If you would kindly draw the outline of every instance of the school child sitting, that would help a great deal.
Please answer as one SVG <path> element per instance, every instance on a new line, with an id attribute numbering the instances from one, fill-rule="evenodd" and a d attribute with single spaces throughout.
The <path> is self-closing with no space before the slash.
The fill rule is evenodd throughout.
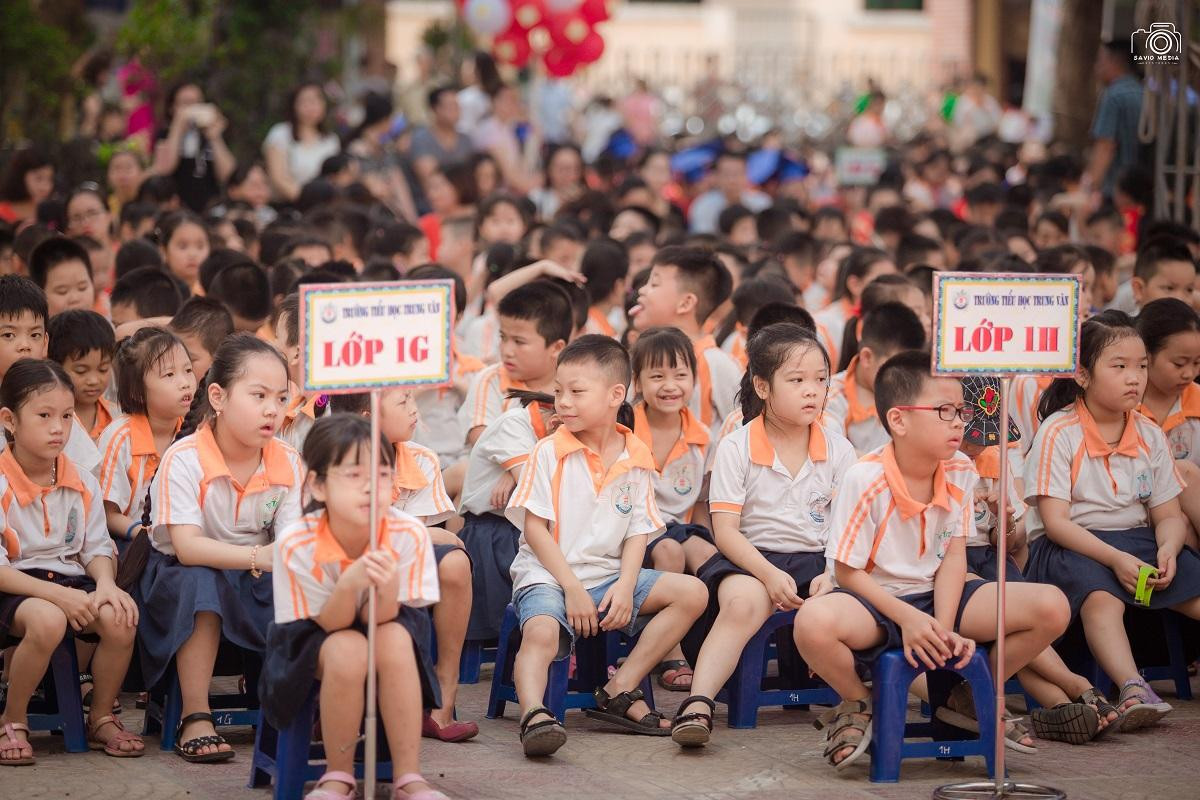
<path id="1" fill-rule="evenodd" d="M 462 742 L 478 734 L 478 725 L 473 722 L 456 720 L 453 714 L 458 685 L 459 663 L 471 608 L 471 562 L 457 536 L 440 527 L 430 527 L 442 599 L 431 608 L 438 645 L 437 675 L 442 703 L 423 723 L 423 735 L 445 741 Z M 381 392 L 379 426 L 381 434 L 393 446 L 394 478 L 390 498 L 392 506 L 414 517 L 427 526 L 436 526 L 454 515 L 454 507 L 444 488 L 437 457 L 432 451 L 411 441 L 419 419 L 413 394 L 409 389 L 393 388 Z M 333 396 L 332 409 L 367 415 L 370 411 L 369 394 L 344 394 Z"/>
<path id="2" fill-rule="evenodd" d="M 1121 311 L 1106 311 L 1085 322 L 1081 329 L 1078 377 L 1054 380 L 1042 398 L 1038 413 L 1043 419 L 1025 467 L 1025 495 L 1030 507 L 1026 524 L 1031 547 L 1026 576 L 1061 588 L 1070 602 L 1071 617 L 1080 616 L 1091 651 L 1106 674 L 1121 686 L 1119 730 L 1128 731 L 1154 724 L 1172 710 L 1139 675 L 1123 623 L 1125 606 L 1132 604 L 1142 568 L 1155 568 L 1146 585 L 1153 587 L 1149 608 L 1171 608 L 1194 619 L 1200 617 L 1200 555 L 1184 545 L 1187 524 L 1178 502 L 1182 489 L 1165 435 L 1158 426 L 1135 410 L 1146 388 L 1147 349 L 1131 319 Z"/>
<path id="3" fill-rule="evenodd" d="M 0 381 L 17 360 L 24 358 L 45 359 L 48 351 L 48 339 L 47 332 L 48 310 L 46 294 L 29 279 L 16 275 L 0 275 Z M 80 472 L 93 472 L 100 463 L 100 454 L 95 444 L 77 418 L 72 417 L 63 451 L 68 459 Z M 6 438 L 0 436 L 0 452 L 6 448 Z"/>
<path id="4" fill-rule="evenodd" d="M 648 543 L 643 566 L 667 572 L 696 574 L 698 568 L 717 553 L 712 541 L 706 505 L 706 465 L 709 459 L 709 434 L 687 408 L 695 388 L 696 359 L 692 343 L 682 331 L 674 328 L 655 328 L 642 332 L 633 350 L 632 358 L 635 392 L 640 401 L 634 408 L 634 432 L 649 448 L 654 459 L 653 481 L 656 503 L 667 528 L 663 533 Z M 693 673 L 680 648 L 675 648 L 657 668 L 660 685 L 672 691 L 688 691 Z"/>
<path id="5" fill-rule="evenodd" d="M 1161 236 L 1147 241 L 1139 247 L 1130 284 L 1134 302 L 1140 308 L 1158 299 L 1173 298 L 1190 303 L 1197 274 L 1197 268 L 1191 252 L 1184 241 L 1168 236 Z"/>
<path id="6" fill-rule="evenodd" d="M 46 293 L 50 317 L 70 309 L 92 309 L 95 304 L 95 290 L 92 278 L 92 266 L 85 247 L 63 236 L 53 236 L 34 248 L 30 256 L 29 267 L 30 278 Z"/>
<path id="7" fill-rule="evenodd" d="M 485 427 L 515 403 L 505 398 L 510 389 L 547 391 L 553 386 L 556 358 L 572 336 L 572 306 L 570 298 L 564 290 L 549 283 L 538 281 L 520 287 L 503 296 L 498 305 L 501 345 L 501 362 L 490 366 L 477 373 L 459 412 L 462 427 L 467 433 L 467 445 L 473 445 Z"/>
<path id="8" fill-rule="evenodd" d="M 147 500 L 149 488 L 165 451 L 173 442 L 194 399 L 197 383 L 186 348 L 178 338 L 163 328 L 150 327 L 141 329 L 122 343 L 115 360 L 118 401 L 125 415 L 106 428 L 98 443 L 104 455 L 98 472 L 109 533 L 119 541 L 131 540 L 137 527 L 149 525 Z"/>
<path id="9" fill-rule="evenodd" d="M 863 322 L 869 313 L 883 304 L 893 302 L 903 304 L 913 311 L 921 322 L 928 340 L 931 330 L 931 320 L 924 292 L 911 277 L 899 274 L 887 274 L 880 276 L 867 285 L 862 292 L 856 315 L 847 321 L 839 350 L 839 359 L 836 363 L 837 372 L 844 371 L 860 348 Z"/>
<path id="10" fill-rule="evenodd" d="M 733 672 L 747 642 L 775 610 L 799 609 L 808 598 L 827 593 L 832 587 L 825 556 L 830 504 L 839 490 L 841 477 L 855 460 L 852 446 L 840 434 L 818 422 L 828 389 L 829 359 L 814 334 L 793 324 L 784 323 L 763 327 L 748 342 L 749 368 L 743 380 L 740 396 L 748 423 L 720 441 L 714 461 L 708 497 L 716 546 L 721 552 L 699 568 L 698 575 L 709 588 L 709 616 L 698 628 L 707 633 L 696 657 L 691 696 L 681 704 L 672 726 L 672 740 L 687 748 L 706 744 L 712 732 L 713 699 Z"/>
<path id="11" fill-rule="evenodd" d="M 997 529 L 1000 510 L 999 481 L 1001 438 L 999 416 L 1000 380 L 974 376 L 961 379 L 965 404 L 974 409 L 974 417 L 966 424 L 960 448 L 974 463 L 979 476 L 974 495 L 974 524 L 967 534 L 966 553 L 968 575 L 991 581 L 997 580 Z M 1082 744 L 1097 737 L 1118 719 L 1118 712 L 1102 693 L 1083 677 L 1070 671 L 1053 648 L 1047 648 L 1016 675 L 1022 686 L 1040 705 L 1030 713 L 1033 732 L 1038 738 Z M 1010 419 L 1008 432 L 1009 482 L 1004 514 L 1008 514 L 1007 533 L 1008 543 L 1006 581 L 1025 581 L 1021 570 L 1028 556 L 1024 515 L 1022 463 L 1016 444 L 1020 434 L 1015 424 Z M 951 704 L 938 710 L 939 718 L 954 724 L 965 721 L 952 708 L 968 706 L 970 699 L 960 686 L 951 695 Z M 1005 745 L 1019 752 L 1029 752 L 1029 745 L 1009 737 Z"/>
<path id="12" fill-rule="evenodd" d="M 157 686 L 174 658 L 182 699 L 182 715 L 174 752 L 188 762 L 214 762 L 232 759 L 234 752 L 226 740 L 215 732 L 209 706 L 209 689 L 220 640 L 262 654 L 273 608 L 270 580 L 261 576 L 272 569 L 273 535 L 299 518 L 302 472 L 299 454 L 275 437 L 289 398 L 285 360 L 273 346 L 250 334 L 233 334 L 221 344 L 175 443 L 167 450 L 151 485 L 153 548 L 138 586 L 141 667 L 147 687 Z"/>
<path id="13" fill-rule="evenodd" d="M 874 407 L 874 383 L 880 367 L 892 356 L 901 351 L 924 348 L 926 336 L 922 323 L 912 310 L 898 302 L 889 302 L 876 307 L 863 319 L 858 351 L 851 359 L 845 371 L 834 376 L 830 383 L 829 399 L 825 409 L 825 421 L 849 440 L 859 455 L 865 455 L 888 443 L 889 437 Z"/>
<path id="14" fill-rule="evenodd" d="M 192 362 L 192 369 L 197 381 L 202 380 L 211 365 L 213 355 L 227 336 L 234 332 L 232 315 L 219 301 L 203 297 L 190 297 L 170 320 L 167 326 L 183 343 Z"/>
<path id="15" fill-rule="evenodd" d="M 624 246 L 610 239 L 597 239 L 588 244 L 583 253 L 580 270 L 586 280 L 585 287 L 589 300 L 588 319 L 584 329 L 585 333 L 606 335 L 619 340 L 626 327 L 624 305 L 629 267 L 629 254 Z"/>
<path id="16" fill-rule="evenodd" d="M 973 655 L 976 641 L 992 641 L 996 631 L 996 585 L 966 578 L 965 540 L 973 523 L 973 501 L 977 475 L 967 456 L 957 452 L 965 422 L 973 417 L 958 380 L 930 377 L 928 352 L 909 351 L 892 357 L 880 369 L 875 382 L 875 405 L 892 442 L 853 465 L 845 474 L 833 504 L 831 533 L 826 553 L 833 561 L 838 589 L 801 605 L 794 626 L 797 648 L 810 667 L 844 699 L 817 722 L 827 731 L 824 756 L 829 764 L 843 770 L 865 754 L 871 740 L 872 712 L 870 692 L 855 671 L 855 662 L 870 663 L 885 649 L 901 648 L 911 666 L 935 669 L 949 663 L 965 665 Z M 1003 682 L 1049 646 L 1066 629 L 1069 612 L 1063 594 L 1052 586 L 1018 583 L 1007 588 L 1006 661 L 992 666 L 994 679 Z M 1006 738 L 1023 738 L 1022 731 L 1010 722 Z M 953 710 L 968 716 L 972 709 L 958 706 Z"/>
<path id="17" fill-rule="evenodd" d="M 76 416 L 93 441 L 98 442 L 102 433 L 114 418 L 114 410 L 104 396 L 109 386 L 116 341 L 111 323 L 97 312 L 80 308 L 62 312 L 51 318 L 46 332 L 49 338 L 48 358 L 62 365 L 74 385 L 76 398 Z"/>
<path id="18" fill-rule="evenodd" d="M 778 301 L 780 297 L 788 297 L 792 290 L 782 277 L 777 275 L 760 273 L 760 277 L 750 278 L 742 281 L 731 295 L 732 312 L 717 334 L 721 349 L 730 355 L 742 370 L 746 370 L 747 362 L 746 344 L 750 322 L 759 309 L 770 303 Z"/>
<path id="19" fill-rule="evenodd" d="M 673 246 L 663 248 L 656 254 L 648 281 L 638 291 L 636 304 L 630 311 L 634 326 L 639 332 L 654 327 L 676 327 L 692 340 L 697 358 L 696 391 L 688 408 L 715 437 L 725 418 L 735 406 L 735 394 L 743 371 L 732 358 L 718 347 L 714 338 L 703 330 L 704 321 L 729 297 L 732 290 L 731 276 L 718 257 L 709 251 L 698 247 Z"/>
<path id="20" fill-rule="evenodd" d="M 896 274 L 898 270 L 892 258 L 885 251 L 872 247 L 855 247 L 844 256 L 838 265 L 835 285 L 830 304 L 814 312 L 814 319 L 821 339 L 834 364 L 840 363 L 840 348 L 847 323 L 856 315 L 863 291 L 875 279 L 886 274 Z"/>
<path id="21" fill-rule="evenodd" d="M 508 395 L 521 404 L 505 412 L 486 428 L 471 450 L 459 510 L 465 520 L 459 536 L 472 562 L 472 602 L 467 634 L 469 640 L 488 640 L 498 638 L 506 606 L 511 602 L 513 591 L 510 569 L 519 546 L 520 532 L 504 515 L 504 510 L 536 443 L 557 428 L 558 421 L 554 416 L 554 399 L 553 395 L 513 390 Z"/>
<path id="22" fill-rule="evenodd" d="M 445 795 L 432 789 L 419 773 L 420 708 L 437 704 L 437 689 L 429 659 L 418 644 L 427 638 L 427 617 L 415 610 L 440 599 L 432 546 L 424 526 L 412 516 L 385 504 L 394 474 L 394 453 L 385 440 L 380 442 L 379 473 L 371 475 L 371 425 L 359 415 L 335 414 L 317 421 L 305 442 L 306 488 L 311 500 L 307 514 L 281 530 L 273 546 L 274 621 L 268 631 L 261 686 L 264 715 L 277 729 L 290 725 L 316 679 L 321 681 L 319 709 L 327 769 L 305 800 L 351 800 L 355 799 L 354 753 L 363 722 L 367 660 L 367 592 L 378 591 L 375 627 L 379 709 L 391 752 L 394 773 L 392 797 L 402 800 L 445 800 Z M 373 482 L 379 498 L 381 515 L 376 532 L 371 531 L 370 495 Z M 375 535 L 377 549 L 371 553 L 369 539 Z"/>
<path id="23" fill-rule="evenodd" d="M 230 313 L 236 331 L 257 333 L 268 323 L 272 309 L 272 300 L 270 284 L 266 271 L 255 262 L 245 256 L 221 269 L 213 278 L 205 293 L 209 297 L 222 303 Z"/>
<path id="24" fill-rule="evenodd" d="M 1138 412 L 1160 425 L 1166 437 L 1180 477 L 1187 487 L 1200 486 L 1200 387 L 1194 382 L 1200 371 L 1200 318 L 1188 304 L 1174 298 L 1165 298 L 1147 303 L 1139 313 L 1136 324 L 1150 358 L 1146 391 Z M 1198 547 L 1197 533 L 1200 529 L 1200 492 L 1194 490 L 1178 495 L 1181 507 L 1190 524 L 1187 543 L 1192 548 Z"/>
<path id="25" fill-rule="evenodd" d="M 114 285 L 110 298 L 111 317 L 119 339 L 133 331 L 123 330 L 125 325 L 140 326 L 143 320 L 150 320 L 160 317 L 171 317 L 181 308 L 185 287 L 171 275 L 156 267 L 141 267 L 121 276 Z"/>
<path id="26" fill-rule="evenodd" d="M 561 352 L 555 379 L 555 406 L 562 426 L 536 445 L 505 513 L 522 532 L 521 546 L 513 562 L 514 604 L 523 636 L 513 672 L 522 715 L 520 736 L 526 756 L 550 755 L 566 743 L 566 730 L 542 704 L 551 661 L 568 656 L 575 638 L 614 630 L 642 636 L 606 684 L 595 691 L 596 707 L 587 714 L 621 729 L 647 735 L 668 736 L 667 719 L 648 708 L 637 686 L 680 640 L 705 607 L 706 593 L 695 577 L 641 568 L 647 537 L 662 529 L 652 489 L 653 456 L 639 438 L 616 421 L 632 376 L 626 349 L 609 337 L 584 334 Z"/>
<path id="27" fill-rule="evenodd" d="M 0 719 L 0 765 L 17 766 L 35 764 L 27 720 L 27 707 L 69 625 L 77 636 L 95 643 L 93 700 L 87 721 L 89 746 L 115 757 L 138 757 L 144 750 L 142 739 L 126 730 L 111 712 L 132 655 L 139 612 L 131 597 L 115 585 L 115 551 L 106 531 L 97 482 L 90 473 L 78 469 L 63 452 L 74 418 L 74 392 L 69 378 L 55 361 L 22 359 L 8 368 L 0 387 L 0 422 L 9 445 L 0 456 L 0 524 L 4 532 L 4 547 L 0 549 L 0 648 L 7 647 L 9 638 L 20 640 L 10 657 L 6 703 Z"/>

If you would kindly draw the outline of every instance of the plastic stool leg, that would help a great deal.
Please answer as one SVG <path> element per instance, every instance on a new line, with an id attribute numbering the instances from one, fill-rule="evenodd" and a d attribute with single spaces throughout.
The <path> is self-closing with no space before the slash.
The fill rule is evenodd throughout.
<path id="1" fill-rule="evenodd" d="M 756 727 L 759 704 L 758 699 L 762 681 L 762 667 L 767 638 L 760 629 L 748 642 L 731 677 L 728 707 L 728 726 L 737 729 L 751 729 Z"/>
<path id="2" fill-rule="evenodd" d="M 465 684 L 475 684 L 479 682 L 482 659 L 483 642 L 475 640 L 469 640 L 464 643 L 460 663 L 459 682 Z"/>
<path id="3" fill-rule="evenodd" d="M 1193 697 L 1188 671 L 1179 619 L 1174 611 L 1163 612 L 1162 621 L 1167 647 L 1171 674 L 1175 685 L 1177 697 L 1184 701 L 1191 701 Z"/>
<path id="4" fill-rule="evenodd" d="M 546 691 L 544 698 L 544 703 L 559 721 L 565 723 L 566 703 L 568 687 L 568 671 L 570 662 L 569 657 L 551 662 Z"/>
<path id="5" fill-rule="evenodd" d="M 874 670 L 873 699 L 873 738 L 870 771 L 870 782 L 875 783 L 894 783 L 899 781 L 901 759 L 905 727 L 908 690 L 915 673 L 901 658 L 889 652 L 884 654 L 877 660 Z"/>
<path id="6" fill-rule="evenodd" d="M 57 699 L 58 711 L 63 732 L 65 749 L 71 753 L 88 752 L 88 747 L 81 698 L 79 690 L 79 674 L 75 649 L 75 639 L 67 636 L 51 655 L 51 666 Z"/>
<path id="7" fill-rule="evenodd" d="M 314 704 L 313 695 L 311 694 L 291 725 L 278 733 L 276 752 L 276 778 L 274 800 L 300 800 L 303 794 L 308 762 L 310 740 L 314 716 Z"/>
<path id="8" fill-rule="evenodd" d="M 160 749 L 164 751 L 172 751 L 176 742 L 177 729 L 182 717 L 182 701 L 177 672 L 172 664 L 170 669 L 166 691 L 163 703 L 161 724 L 162 728 Z"/>
<path id="9" fill-rule="evenodd" d="M 486 717 L 492 719 L 503 717 L 506 703 L 501 690 L 507 684 L 511 685 L 516 648 L 514 639 L 517 623 L 515 612 L 511 604 L 507 609 L 503 620 L 497 646 L 496 660 L 492 678 Z"/>

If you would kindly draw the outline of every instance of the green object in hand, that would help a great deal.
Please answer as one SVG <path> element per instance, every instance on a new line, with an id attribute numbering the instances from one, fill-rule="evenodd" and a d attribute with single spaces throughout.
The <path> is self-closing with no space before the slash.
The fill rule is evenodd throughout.
<path id="1" fill-rule="evenodd" d="M 1151 577 L 1158 578 L 1158 569 L 1151 566 L 1142 566 L 1139 571 L 1138 579 L 1135 592 L 1135 602 L 1145 607 L 1149 607 L 1153 590 L 1153 586 L 1148 583 Z"/>

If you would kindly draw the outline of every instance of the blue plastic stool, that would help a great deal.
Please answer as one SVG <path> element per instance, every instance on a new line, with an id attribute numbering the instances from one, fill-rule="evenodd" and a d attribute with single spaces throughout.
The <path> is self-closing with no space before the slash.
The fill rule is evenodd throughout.
<path id="1" fill-rule="evenodd" d="M 833 689 L 813 682 L 797 688 L 763 688 L 768 662 L 779 650 L 777 645 L 773 647 L 777 636 L 790 631 L 794 622 L 795 610 L 774 612 L 748 642 L 731 677 L 715 699 L 728 705 L 728 725 L 732 728 L 751 729 L 756 727 L 758 710 L 763 707 L 780 706 L 837 705 L 841 700 Z"/>
<path id="2" fill-rule="evenodd" d="M 871 782 L 899 782 L 901 761 L 905 758 L 932 758 L 961 760 L 964 756 L 979 755 L 984 756 L 989 776 L 994 775 L 995 717 L 993 685 L 985 656 L 977 651 L 968 665 L 960 670 L 949 667 L 933 671 L 910 666 L 900 650 L 887 650 L 879 656 L 872 668 L 873 730 L 870 775 Z M 913 680 L 921 674 L 927 674 L 931 702 L 934 709 L 943 705 L 950 690 L 957 681 L 955 675 L 965 679 L 971 688 L 981 732 L 978 738 L 966 739 L 970 734 L 937 721 L 914 723 L 906 723 L 909 689 Z M 907 742 L 906 738 L 929 738 L 928 742 Z"/>
<path id="3" fill-rule="evenodd" d="M 566 710 L 596 708 L 592 691 L 608 682 L 607 667 L 614 664 L 622 652 L 621 633 L 609 632 L 598 636 L 578 639 L 575 644 L 576 662 L 576 677 L 569 679 L 570 656 L 551 662 L 547 686 L 543 702 L 560 722 L 564 722 Z M 518 703 L 513 677 L 513 668 L 520 641 L 517 615 L 511 603 L 506 609 L 501 628 L 496 654 L 496 666 L 493 674 L 486 717 L 490 719 L 502 718 L 507 702 Z M 648 705 L 653 709 L 654 704 L 652 685 L 648 675 L 640 685 Z"/>
<path id="4" fill-rule="evenodd" d="M 176 742 L 176 733 L 182 714 L 182 700 L 175 663 L 172 661 L 159 685 L 148 692 L 142 735 L 161 733 L 160 750 L 172 751 Z M 255 653 L 252 658 L 244 659 L 245 673 L 233 672 L 245 675 L 246 693 L 210 695 L 209 701 L 214 727 L 243 726 L 259 726 L 260 718 L 257 684 L 261 661 Z M 223 640 L 218 656 L 218 667 L 226 648 L 238 649 Z M 224 674 L 214 670 L 214 675 Z"/>
<path id="5" fill-rule="evenodd" d="M 1184 646 L 1182 624 L 1185 618 L 1177 612 L 1167 609 L 1154 612 L 1161 622 L 1168 656 L 1168 664 L 1141 668 L 1139 672 L 1145 681 L 1173 681 L 1177 698 L 1184 701 L 1192 701 L 1193 694 L 1188 673 L 1188 665 Z M 1079 670 L 1098 689 L 1107 696 L 1111 696 L 1114 690 L 1118 693 L 1120 688 L 1103 670 L 1090 652 L 1085 650 Z"/>
<path id="6" fill-rule="evenodd" d="M 459 682 L 463 684 L 478 684 L 480 677 L 482 663 L 491 663 L 495 662 L 497 647 L 492 641 L 476 640 L 466 640 L 464 644 L 460 664 Z"/>
<path id="7" fill-rule="evenodd" d="M 274 784 L 273 800 L 301 800 L 306 782 L 317 780 L 325 771 L 325 764 L 320 763 L 325 757 L 323 745 L 310 742 L 316 714 L 320 683 L 316 682 L 290 726 L 278 731 L 264 718 L 257 728 L 248 789 Z M 390 761 L 380 760 L 376 762 L 376 780 L 386 782 L 392 779 L 392 765 Z M 354 771 L 357 778 L 364 778 L 361 742 L 356 755 Z M 377 740 L 378 752 L 388 753 L 387 741 L 381 726 Z"/>
<path id="8" fill-rule="evenodd" d="M 62 731 L 65 749 L 72 753 L 88 752 L 88 745 L 79 684 L 79 672 L 74 638 L 69 632 L 51 655 L 48 673 L 42 684 L 47 687 L 45 706 L 46 710 L 42 713 L 28 713 L 28 725 L 32 731 Z"/>

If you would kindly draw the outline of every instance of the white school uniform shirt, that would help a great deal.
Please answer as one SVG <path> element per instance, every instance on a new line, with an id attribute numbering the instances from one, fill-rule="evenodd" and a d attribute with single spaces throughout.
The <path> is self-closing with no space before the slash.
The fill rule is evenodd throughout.
<path id="1" fill-rule="evenodd" d="M 115 559 L 115 549 L 108 533 L 98 483 L 91 473 L 77 469 L 63 452 L 56 459 L 57 484 L 52 487 L 43 487 L 30 480 L 16 460 L 10 448 L 0 454 L 0 550 L 0 565 L 22 570 L 41 569 L 68 576 L 82 576 L 93 559 L 103 556 Z"/>
<path id="2" fill-rule="evenodd" d="M 165 555 L 176 555 L 166 527 L 172 525 L 198 525 L 205 536 L 226 543 L 246 546 L 268 544 L 273 530 L 281 530 L 301 516 L 300 502 L 304 473 L 303 463 L 295 450 L 275 437 L 263 448 L 260 466 L 243 488 L 233 479 L 210 426 L 206 424 L 195 433 L 176 442 L 164 454 L 161 465 L 151 485 L 153 546 Z"/>
<path id="3" fill-rule="evenodd" d="M 500 330 L 498 314 L 495 309 L 488 307 L 480 314 L 464 323 L 460 337 L 462 352 L 490 364 L 499 362 Z"/>
<path id="4" fill-rule="evenodd" d="M 284 415 L 284 419 L 275 436 L 300 453 L 308 434 L 315 424 L 315 406 L 316 398 L 307 398 L 296 385 L 289 383 L 290 393 L 289 403 Z"/>
<path id="5" fill-rule="evenodd" d="M 718 443 L 730 434 L 742 427 L 744 422 L 743 413 L 739 404 L 726 416 L 718 432 L 716 439 L 716 443 Z M 711 472 L 712 462 L 711 458 L 707 466 L 707 470 Z M 714 455 L 717 448 L 715 444 L 711 449 Z"/>
<path id="6" fill-rule="evenodd" d="M 794 477 L 781 462 L 766 433 L 763 417 L 759 415 L 719 443 L 714 461 L 709 491 L 709 512 L 740 514 L 739 530 L 759 550 L 787 553 L 824 551 L 829 537 L 831 503 L 840 490 L 841 477 L 855 461 L 854 449 L 845 438 L 818 423 L 810 425 L 809 458 Z"/>
<path id="7" fill-rule="evenodd" d="M 395 445 L 395 464 L 391 506 L 423 520 L 430 525 L 435 525 L 453 516 L 454 506 L 445 489 L 438 457 L 433 451 L 414 442 L 402 442 Z"/>
<path id="8" fill-rule="evenodd" d="M 1128 413 L 1120 441 L 1113 447 L 1106 443 L 1083 400 L 1046 418 L 1033 442 L 1025 467 L 1025 494 L 1030 506 L 1026 532 L 1031 542 L 1046 532 L 1035 502 L 1040 495 L 1069 501 L 1071 521 L 1089 530 L 1123 530 L 1148 526 L 1149 510 L 1178 496 L 1183 488 L 1163 432 L 1155 423 L 1135 411 Z"/>
<path id="9" fill-rule="evenodd" d="M 998 519 L 986 501 L 986 496 L 999 484 L 1000 450 L 998 445 L 986 448 L 972 460 L 979 476 L 976 493 L 984 495 L 974 500 L 974 525 L 968 533 L 966 546 L 986 546 L 991 544 L 990 533 L 998 525 Z M 1022 480 L 1024 464 L 1019 447 L 1015 442 L 1009 449 L 1008 496 L 1008 503 L 1014 510 L 1013 520 L 1019 520 L 1025 513 L 1027 508 L 1017 487 L 1017 481 Z"/>
<path id="10" fill-rule="evenodd" d="M 890 437 L 880 421 L 874 404 L 864 404 L 859 401 L 860 388 L 855 378 L 858 359 L 856 355 L 850 362 L 846 371 L 833 376 L 822 421 L 841 433 L 850 441 L 858 455 L 865 455 L 890 442 Z"/>
<path id="11" fill-rule="evenodd" d="M 419 421 L 412 440 L 436 452 L 443 468 L 451 466 L 467 455 L 466 436 L 459 414 L 465 398 L 455 386 L 441 388 L 416 390 L 414 395 L 419 413 Z M 451 339 L 452 371 L 456 380 L 468 384 L 485 365 L 478 359 L 460 353 L 455 339 Z"/>
<path id="12" fill-rule="evenodd" d="M 493 364 L 476 373 L 458 414 L 459 421 L 464 437 L 475 427 L 489 425 L 504 412 L 518 405 L 519 401 L 507 399 L 506 395 L 510 389 L 526 390 L 530 388 L 523 382 L 510 378 L 502 364 Z"/>
<path id="13" fill-rule="evenodd" d="M 1200 385 L 1192 383 L 1185 388 L 1160 426 L 1165 434 L 1172 457 L 1176 460 L 1186 460 L 1200 466 Z M 1158 422 L 1145 406 L 1141 405 L 1137 410 L 1152 421 Z"/>
<path id="14" fill-rule="evenodd" d="M 590 307 L 587 320 L 582 333 L 604 335 L 619 340 L 627 328 L 627 321 L 623 307 L 615 306 L 606 314 L 596 307 Z"/>
<path id="15" fill-rule="evenodd" d="M 143 506 L 149 488 L 160 462 L 149 420 L 145 415 L 137 414 L 119 418 L 109 425 L 102 434 L 99 443 L 103 456 L 99 472 L 99 480 L 103 501 L 114 505 L 119 512 L 136 520 L 141 518 Z M 182 422 L 181 417 L 175 426 L 177 433 Z"/>
<path id="16" fill-rule="evenodd" d="M 929 503 L 921 503 L 912 497 L 896 462 L 893 443 L 863 457 L 847 471 L 833 506 L 832 534 L 826 553 L 827 557 L 851 567 L 864 570 L 891 595 L 904 596 L 932 591 L 936 574 L 953 538 L 966 538 L 974 526 L 974 492 L 978 477 L 971 460 L 961 452 L 939 464 L 932 478 L 933 495 Z"/>
<path id="17" fill-rule="evenodd" d="M 830 357 L 830 363 L 839 364 L 839 355 L 844 336 L 845 328 L 849 320 L 854 318 L 854 308 L 848 298 L 843 298 L 812 313 L 818 337 L 824 345 Z"/>
<path id="18" fill-rule="evenodd" d="M 725 352 L 718 347 L 712 335 L 705 335 L 693 343 L 697 359 L 696 386 L 689 404 L 690 410 L 710 432 L 712 438 L 716 438 L 726 417 L 736 406 L 736 398 L 744 370 Z"/>
<path id="19" fill-rule="evenodd" d="M 617 430 L 624 435 L 625 448 L 620 457 L 605 473 L 600 456 L 589 449 L 564 427 L 537 443 L 505 512 L 510 522 L 522 530 L 520 545 L 510 570 L 514 592 L 534 584 L 558 584 L 539 561 L 523 535 L 526 511 L 545 519 L 570 568 L 586 589 L 594 588 L 619 575 L 622 548 L 626 538 L 655 534 L 665 527 L 655 503 L 652 475 L 654 469 L 652 453 L 628 428 L 618 425 Z"/>
<path id="20" fill-rule="evenodd" d="M 709 433 L 687 409 L 681 409 L 681 432 L 662 465 L 655 463 L 652 477 L 656 504 L 663 520 L 668 523 L 690 524 L 694 507 L 700 496 L 709 448 Z M 653 459 L 653 440 L 644 405 L 640 403 L 634 407 L 634 432 L 650 451 Z"/>
<path id="21" fill-rule="evenodd" d="M 488 513 L 504 514 L 504 508 L 494 508 L 491 504 L 491 493 L 498 480 L 507 472 L 515 468 L 523 469 L 534 447 L 547 434 L 539 403 L 531 403 L 526 407 L 517 407 L 505 412 L 483 431 L 470 453 L 459 509 L 461 513 L 483 514 Z"/>
<path id="22" fill-rule="evenodd" d="M 72 416 L 72 427 L 62 452 L 75 467 L 81 471 L 97 474 L 101 463 L 101 453 L 87 431 L 73 414 Z M 6 436 L 0 435 L 0 452 L 4 452 L 7 448 Z"/>
<path id="23" fill-rule="evenodd" d="M 334 590 L 338 580 L 354 560 L 348 557 L 330 529 L 327 513 L 323 511 L 301 517 L 281 530 L 275 541 L 272 578 L 276 625 L 319 616 Z M 425 527 L 418 519 L 392 507 L 380 521 L 376 549 L 389 551 L 395 560 L 400 579 L 396 599 L 405 606 L 422 607 L 438 602 L 440 595 L 433 545 Z M 359 605 L 366 601 L 366 591 L 359 594 Z"/>
<path id="24" fill-rule="evenodd" d="M 1054 379 L 1049 377 L 1027 376 L 1015 376 L 1010 382 L 1008 405 L 1010 417 L 1017 426 L 1021 434 L 1019 447 L 1022 456 L 1027 456 L 1040 425 L 1037 410 L 1042 394 Z"/>

